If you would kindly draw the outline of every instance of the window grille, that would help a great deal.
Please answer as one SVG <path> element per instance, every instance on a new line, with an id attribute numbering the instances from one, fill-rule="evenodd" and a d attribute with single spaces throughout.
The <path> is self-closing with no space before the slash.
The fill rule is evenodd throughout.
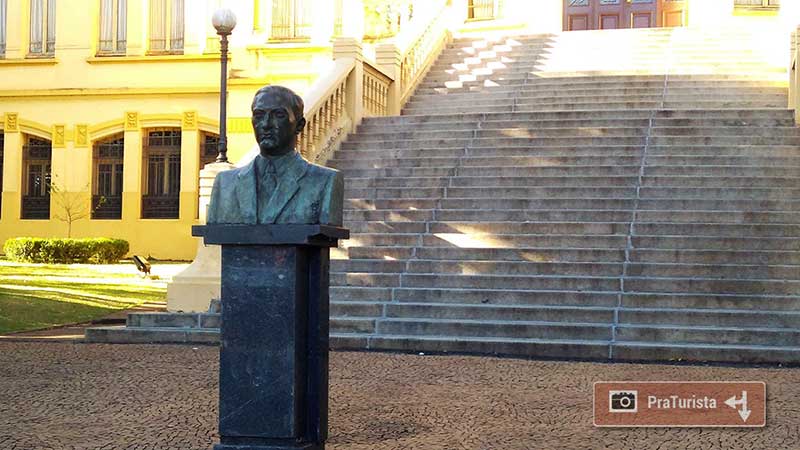
<path id="1" fill-rule="evenodd" d="M 3 58 L 5 56 L 7 35 L 7 0 L 0 0 L 0 58 Z"/>
<path id="2" fill-rule="evenodd" d="M 50 216 L 51 159 L 52 150 L 50 141 L 36 138 L 29 137 L 26 144 L 23 148 L 23 166 L 25 183 L 22 199 L 22 219 L 40 219 L 47 220 Z"/>
<path id="3" fill-rule="evenodd" d="M 183 52 L 184 44 L 184 0 L 150 0 L 150 51 L 153 53 L 168 53 L 179 54 Z"/>
<path id="4" fill-rule="evenodd" d="M 149 132 L 145 138 L 143 157 L 144 155 L 145 182 L 142 200 L 142 218 L 154 218 L 175 219 L 179 217 L 180 176 L 181 162 L 181 130 L 155 130 Z"/>
<path id="5" fill-rule="evenodd" d="M 734 0 L 735 7 L 744 8 L 780 8 L 780 0 Z"/>
<path id="6" fill-rule="evenodd" d="M 469 0 L 468 5 L 468 20 L 489 20 L 495 18 L 495 9 L 494 0 Z"/>
<path id="7" fill-rule="evenodd" d="M 124 137 L 118 136 L 94 145 L 94 183 L 92 199 L 92 219 L 121 219 L 123 182 L 124 156 Z"/>
<path id="8" fill-rule="evenodd" d="M 305 40 L 310 38 L 312 29 L 311 22 L 312 17 L 311 0 L 274 0 L 272 4 L 273 8 L 271 34 L 271 39 L 276 40 Z"/>
<path id="9" fill-rule="evenodd" d="M 125 54 L 126 50 L 127 14 L 127 0 L 101 0 L 100 23 L 100 33 L 98 53 L 103 54 Z"/>
<path id="10" fill-rule="evenodd" d="M 56 28 L 56 20 L 55 16 L 56 8 L 56 0 L 30 0 L 30 38 L 29 53 L 33 55 L 50 56 L 54 55 L 55 50 Z"/>

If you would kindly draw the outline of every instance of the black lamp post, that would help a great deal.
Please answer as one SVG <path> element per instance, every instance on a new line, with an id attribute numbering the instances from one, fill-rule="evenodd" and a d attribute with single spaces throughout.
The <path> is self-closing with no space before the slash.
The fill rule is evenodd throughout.
<path id="1" fill-rule="evenodd" d="M 218 148 L 218 155 L 216 161 L 219 163 L 228 162 L 227 153 L 227 128 L 226 124 L 227 108 L 227 81 L 228 37 L 232 32 L 236 25 L 236 17 L 230 9 L 222 8 L 214 12 L 212 19 L 212 23 L 217 32 L 221 40 L 220 48 L 221 52 L 220 105 L 220 134 Z"/>

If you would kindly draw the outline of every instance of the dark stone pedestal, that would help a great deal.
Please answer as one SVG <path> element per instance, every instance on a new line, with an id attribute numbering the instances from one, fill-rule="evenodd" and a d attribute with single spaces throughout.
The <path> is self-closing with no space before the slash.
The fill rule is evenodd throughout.
<path id="1" fill-rule="evenodd" d="M 222 245 L 221 305 L 222 313 L 219 389 L 219 429 L 221 442 L 213 450 L 323 450 L 327 434 L 328 394 L 329 248 L 337 245 L 338 239 L 350 237 L 347 229 L 319 225 L 209 225 L 193 227 L 194 236 L 204 236 L 205 244 Z"/>

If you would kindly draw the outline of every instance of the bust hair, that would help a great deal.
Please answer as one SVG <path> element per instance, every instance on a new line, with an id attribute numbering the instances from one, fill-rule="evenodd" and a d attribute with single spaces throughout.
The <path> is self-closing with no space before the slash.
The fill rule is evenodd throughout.
<path id="1" fill-rule="evenodd" d="M 255 103 L 259 96 L 269 94 L 277 96 L 290 107 L 295 117 L 295 119 L 298 123 L 304 116 L 304 103 L 301 97 L 297 95 L 294 91 L 285 87 L 276 85 L 268 85 L 259 89 L 254 96 L 251 106 L 251 110 L 255 107 Z"/>

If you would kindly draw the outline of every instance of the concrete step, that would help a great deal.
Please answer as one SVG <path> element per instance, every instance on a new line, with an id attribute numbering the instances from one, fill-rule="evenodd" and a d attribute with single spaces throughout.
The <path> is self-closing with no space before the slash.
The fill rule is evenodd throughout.
<path id="1" fill-rule="evenodd" d="M 632 263 L 627 265 L 626 275 L 633 277 L 660 277 L 683 278 L 695 278 L 733 280 L 737 279 L 760 280 L 793 279 L 800 275 L 800 265 L 747 265 L 736 261 L 726 264 L 722 263 L 716 264 L 700 264 L 676 263 L 672 264 L 664 263 Z"/>
<path id="2" fill-rule="evenodd" d="M 800 250 L 800 244 L 796 244 L 797 239 L 780 237 L 745 237 L 741 236 L 735 237 L 691 236 L 684 235 L 670 236 L 664 235 L 660 236 L 632 236 L 633 247 L 651 249 L 693 249 L 700 250 L 704 249 L 713 250 L 754 250 L 758 251 L 779 250 L 795 251 Z"/>
<path id="3" fill-rule="evenodd" d="M 592 323 L 607 324 L 614 321 L 614 309 L 607 307 L 570 307 L 548 306 L 509 306 L 462 304 L 398 303 L 386 305 L 386 317 L 394 319 L 412 318 L 421 319 L 511 321 L 531 322 L 584 323 Z"/>
<path id="4" fill-rule="evenodd" d="M 469 288 L 480 289 L 563 290 L 612 292 L 619 290 L 619 279 L 615 277 L 543 276 L 480 275 L 442 274 L 402 274 L 403 287 L 432 288 Z M 369 274 L 370 278 L 377 275 Z M 335 283 L 340 286 L 345 283 Z"/>
<path id="5" fill-rule="evenodd" d="M 720 309 L 716 310 L 683 308 L 677 309 L 624 309 L 619 310 L 619 322 L 624 325 L 646 325 L 650 324 L 661 325 L 693 326 L 708 327 L 764 328 L 777 328 L 800 329 L 800 314 L 795 312 L 785 312 L 744 311 L 736 309 Z"/>
<path id="6" fill-rule="evenodd" d="M 503 321 L 479 320 L 481 321 L 433 319 L 426 320 L 418 319 L 387 319 L 379 321 L 377 330 L 380 334 L 397 335 L 432 336 L 500 337 L 529 339 L 606 340 L 610 339 L 611 333 L 611 328 L 609 324 L 542 322 Z"/>
<path id="7" fill-rule="evenodd" d="M 592 262 L 588 263 L 572 262 L 536 262 L 518 261 L 514 262 L 496 261 L 432 260 L 415 259 L 407 261 L 405 272 L 411 274 L 498 274 L 518 276 L 554 275 L 565 276 L 621 276 L 623 267 L 618 263 L 612 263 Z M 763 275 L 772 275 L 773 271 Z"/>
<path id="8" fill-rule="evenodd" d="M 632 292 L 669 293 L 695 293 L 708 294 L 722 292 L 732 294 L 761 295 L 765 294 L 785 296 L 795 296 L 800 295 L 800 282 L 795 280 L 787 280 L 743 279 L 729 280 L 696 278 L 692 279 L 682 278 L 669 278 L 665 277 L 655 278 L 627 277 L 625 283 L 626 291 Z"/>
<path id="9" fill-rule="evenodd" d="M 703 294 L 697 293 L 688 294 L 682 293 L 624 293 L 622 297 L 622 306 L 626 308 L 645 309 L 661 308 L 670 309 L 700 309 L 708 311 L 715 310 L 760 311 L 783 311 L 792 312 L 796 311 L 800 305 L 800 297 L 794 296 L 767 295 L 763 294 L 751 295 L 741 295 L 726 293 Z"/>
<path id="10" fill-rule="evenodd" d="M 741 264 L 768 265 L 800 265 L 800 252 L 775 250 L 769 251 L 757 251 L 749 250 L 745 251 L 727 250 L 688 250 L 684 249 L 672 250 L 648 249 L 631 249 L 630 254 L 630 260 L 634 262 L 665 263 L 696 264 L 727 264 L 734 262 Z M 796 277 L 798 273 L 794 273 L 791 278 Z"/>
<path id="11" fill-rule="evenodd" d="M 616 328 L 616 340 L 623 342 L 627 341 L 642 342 L 678 343 L 709 343 L 717 345 L 777 345 L 789 347 L 800 347 L 800 330 L 783 330 L 771 328 L 748 329 L 737 327 L 705 327 L 651 326 L 641 326 L 621 325 Z"/>
<path id="12" fill-rule="evenodd" d="M 791 347 L 776 345 L 732 345 L 703 343 L 701 344 L 681 343 L 672 342 L 667 344 L 641 341 L 617 342 L 613 346 L 611 355 L 614 360 L 631 361 L 653 360 L 726 362 L 755 364 L 762 363 L 774 363 L 779 361 L 786 364 L 792 364 L 800 361 L 800 347 Z"/>
<path id="13" fill-rule="evenodd" d="M 349 335 L 332 335 L 332 344 L 334 348 L 433 353 L 479 353 L 512 356 L 564 358 L 603 359 L 607 358 L 609 353 L 609 343 L 605 341 L 586 340 L 493 338 L 484 336 L 476 338 L 465 336 L 451 336 L 387 335 L 371 336 Z"/>

